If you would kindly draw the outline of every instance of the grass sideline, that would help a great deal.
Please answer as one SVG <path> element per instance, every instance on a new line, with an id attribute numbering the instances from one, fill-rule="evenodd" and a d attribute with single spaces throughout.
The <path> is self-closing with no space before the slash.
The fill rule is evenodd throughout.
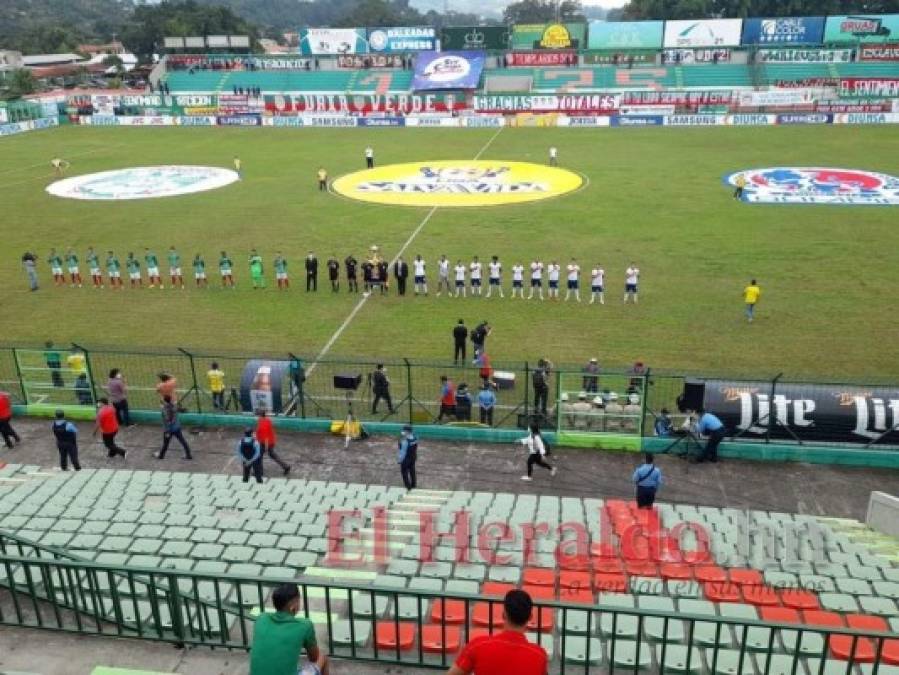
<path id="1" fill-rule="evenodd" d="M 496 327 L 489 346 L 493 360 L 534 360 L 538 355 L 573 364 L 597 355 L 603 364 L 620 365 L 640 359 L 657 368 L 731 374 L 885 381 L 899 375 L 899 331 L 894 313 L 898 210 L 894 207 L 756 206 L 735 203 L 720 179 L 726 172 L 762 166 L 817 165 L 864 169 L 899 175 L 899 136 L 893 127 L 816 127 L 585 130 L 504 129 L 481 158 L 544 162 L 549 145 L 559 147 L 560 164 L 588 176 L 589 186 L 569 196 L 521 206 L 437 210 L 407 251 L 407 260 L 421 252 L 433 277 L 440 252 L 454 260 L 501 255 L 508 280 L 512 263 L 537 256 L 565 264 L 573 253 L 585 269 L 599 259 L 607 271 L 606 307 L 504 299 L 371 298 L 333 345 L 331 355 L 449 359 L 452 325 L 462 316 L 471 324 L 486 318 Z M 331 293 L 324 281 L 316 295 L 302 292 L 302 258 L 313 249 L 322 261 L 332 254 L 361 256 L 375 242 L 391 257 L 427 215 L 429 209 L 366 205 L 316 191 L 315 171 L 324 164 L 332 178 L 362 168 L 364 145 L 373 144 L 379 165 L 423 159 L 472 159 L 488 142 L 496 130 L 114 129 L 64 128 L 0 140 L 0 197 L 3 203 L 1 284 L 5 290 L 3 341 L 35 343 L 46 339 L 128 347 L 183 345 L 210 349 L 317 354 L 354 308 L 359 296 Z M 175 243 L 186 262 L 199 249 L 212 271 L 210 290 L 115 292 L 52 287 L 47 264 L 40 264 L 41 292 L 30 294 L 18 258 L 29 248 L 45 258 L 49 247 L 76 246 L 81 257 L 90 245 L 120 254 L 152 245 L 164 264 L 165 248 Z M 175 163 L 229 166 L 235 154 L 243 160 L 245 180 L 223 189 L 185 197 L 106 203 L 56 199 L 43 192 L 52 178 L 48 160 L 56 154 L 73 162 L 68 176 L 139 165 Z M 245 261 L 253 245 L 266 257 L 269 276 L 274 252 L 280 248 L 290 260 L 293 283 L 291 293 L 251 291 Z M 755 324 L 747 325 L 742 316 L 741 291 L 749 277 L 758 277 L 764 292 Z M 621 306 L 624 269 L 632 259 L 642 268 L 640 306 Z M 237 291 L 217 289 L 216 253 L 224 246 L 236 262 Z"/>

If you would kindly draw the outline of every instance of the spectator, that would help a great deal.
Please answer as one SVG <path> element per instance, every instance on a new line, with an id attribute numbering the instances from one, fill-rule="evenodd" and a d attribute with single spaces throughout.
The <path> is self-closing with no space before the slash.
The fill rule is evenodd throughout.
<path id="1" fill-rule="evenodd" d="M 459 318 L 457 325 L 453 328 L 454 350 L 454 363 L 459 363 L 460 359 L 464 363 L 466 356 L 466 343 L 468 335 L 468 330 L 464 323 L 464 319 Z"/>
<path id="2" fill-rule="evenodd" d="M 306 282 L 306 292 L 312 291 L 317 292 L 318 261 L 313 251 L 310 251 L 305 260 Z"/>
<path id="3" fill-rule="evenodd" d="M 300 593 L 296 584 L 285 584 L 276 588 L 272 594 L 272 602 L 276 611 L 273 613 L 263 612 L 255 622 L 253 640 L 250 655 L 250 675 L 308 675 L 329 675 L 329 664 L 327 658 L 317 645 L 314 625 L 308 619 L 296 616 L 300 605 Z M 299 664 L 302 650 L 306 651 L 309 667 L 303 667 Z"/>
<path id="4" fill-rule="evenodd" d="M 159 381 L 156 386 L 156 390 L 162 402 L 168 395 L 173 401 L 177 402 L 176 390 L 177 384 L 177 379 L 168 373 L 160 372 L 157 377 L 158 377 Z"/>
<path id="5" fill-rule="evenodd" d="M 129 405 L 127 397 L 128 392 L 126 383 L 119 368 L 114 368 L 110 371 L 106 389 L 116 413 L 119 424 L 132 427 Z"/>
<path id="6" fill-rule="evenodd" d="M 582 388 L 588 393 L 592 393 L 594 394 L 598 392 L 598 375 L 600 371 L 597 358 L 591 358 L 582 370 L 583 374 Z"/>
<path id="7" fill-rule="evenodd" d="M 496 401 L 496 395 L 491 386 L 488 380 L 484 380 L 481 390 L 478 394 L 478 400 L 480 411 L 480 422 L 489 426 L 493 426 L 494 412 Z"/>
<path id="8" fill-rule="evenodd" d="M 77 429 L 75 425 L 65 419 L 65 414 L 63 410 L 57 410 L 55 414 L 56 418 L 51 427 L 53 433 L 55 437 L 60 459 L 60 467 L 62 471 L 67 471 L 69 460 L 75 471 L 80 471 L 81 467 L 78 458 L 77 435 Z"/>
<path id="9" fill-rule="evenodd" d="M 87 377 L 87 374 L 82 372 L 77 377 L 74 384 L 74 389 L 76 398 L 78 405 L 87 406 L 91 406 L 93 403 L 93 396 L 90 384 Z"/>
<path id="10" fill-rule="evenodd" d="M 542 358 L 538 360 L 537 368 L 532 372 L 532 384 L 534 392 L 534 408 L 535 412 L 545 416 L 547 412 L 547 407 L 549 388 L 549 379 L 551 372 L 551 363 L 547 360 Z"/>
<path id="11" fill-rule="evenodd" d="M 211 362 L 210 368 L 207 372 L 207 379 L 212 399 L 214 409 L 220 411 L 224 411 L 225 407 L 224 399 L 225 383 L 225 374 L 219 367 L 218 362 Z"/>
<path id="12" fill-rule="evenodd" d="M 472 673 L 479 675 L 545 675 L 548 671 L 548 661 L 546 651 L 540 646 L 528 641 L 526 634 L 533 607 L 532 599 L 526 591 L 514 589 L 506 593 L 503 603 L 503 631 L 490 635 L 484 635 L 472 639 L 464 648 L 446 675 L 468 675 Z"/>
<path id="13" fill-rule="evenodd" d="M 673 430 L 673 425 L 668 408 L 662 408 L 660 415 L 656 419 L 654 423 L 654 435 L 660 437 L 671 437 Z"/>
<path id="14" fill-rule="evenodd" d="M 159 452 L 154 455 L 157 459 L 163 459 L 167 451 L 172 438 L 176 438 L 182 446 L 185 453 L 184 458 L 188 460 L 192 459 L 190 447 L 184 437 L 178 416 L 178 412 L 177 407 L 171 396 L 167 395 L 163 397 L 163 403 L 161 409 L 161 413 L 163 425 L 163 445 Z"/>
<path id="15" fill-rule="evenodd" d="M 126 451 L 122 448 L 116 445 L 115 438 L 119 430 L 119 425 L 115 408 L 109 402 L 107 398 L 101 397 L 98 402 L 99 407 L 93 432 L 95 436 L 99 430 L 101 434 L 103 442 L 108 451 L 108 457 L 112 458 L 117 455 L 125 457 Z"/>
<path id="16" fill-rule="evenodd" d="M 267 454 L 282 470 L 285 476 L 289 474 L 291 467 L 280 458 L 275 452 L 276 436 L 274 425 L 264 409 L 260 409 L 257 413 L 258 417 L 256 431 L 256 438 L 260 445 L 263 455 Z"/>
<path id="17" fill-rule="evenodd" d="M 546 445 L 536 423 L 531 423 L 528 435 L 518 441 L 529 449 L 529 455 L 527 463 L 527 474 L 521 477 L 523 481 L 531 481 L 534 463 L 549 470 L 552 477 L 556 475 L 556 469 L 546 462 L 544 458 L 547 453 Z"/>
<path id="18" fill-rule="evenodd" d="M 471 420 L 472 400 L 466 383 L 460 383 L 456 390 L 456 416 L 457 420 L 466 422 Z"/>
<path id="19" fill-rule="evenodd" d="M 662 482 L 662 475 L 660 469 L 654 465 L 654 456 L 650 453 L 645 454 L 645 462 L 634 471 L 632 478 L 636 488 L 636 500 L 638 508 L 643 508 L 647 509 L 652 508 L 657 490 Z"/>
<path id="20" fill-rule="evenodd" d="M 377 364 L 375 370 L 371 376 L 372 391 L 374 396 L 372 406 L 372 415 L 377 414 L 378 403 L 383 399 L 387 403 L 389 412 L 391 415 L 395 412 L 393 407 L 389 389 L 390 382 L 387 376 L 387 371 L 383 364 Z"/>
<path id="21" fill-rule="evenodd" d="M 441 391 L 440 408 L 436 423 L 442 422 L 445 415 L 452 419 L 456 416 L 456 392 L 454 384 L 445 374 L 440 377 L 441 385 Z"/>
<path id="22" fill-rule="evenodd" d="M 254 437 L 252 427 L 246 427 L 244 434 L 237 446 L 236 454 L 242 465 L 243 478 L 242 479 L 244 483 L 249 482 L 250 473 L 252 472 L 257 483 L 263 483 L 263 477 L 262 452 L 259 441 Z"/>
<path id="23" fill-rule="evenodd" d="M 488 383 L 492 381 L 493 371 L 491 364 L 490 357 L 483 348 L 476 355 L 476 364 L 479 368 L 479 375 L 481 379 Z"/>
<path id="24" fill-rule="evenodd" d="M 64 383 L 61 372 L 61 354 L 55 349 L 53 341 L 46 341 L 43 354 L 46 365 L 50 372 L 53 388 L 64 388 Z"/>
<path id="25" fill-rule="evenodd" d="M 12 411 L 11 397 L 7 392 L 0 390 L 0 432 L 6 445 L 10 450 L 13 446 L 13 439 L 17 445 L 22 441 L 11 425 Z"/>
<path id="26" fill-rule="evenodd" d="M 417 486 L 416 469 L 418 442 L 410 425 L 404 425 L 398 445 L 398 464 L 400 465 L 402 478 L 404 485 L 409 492 Z"/>

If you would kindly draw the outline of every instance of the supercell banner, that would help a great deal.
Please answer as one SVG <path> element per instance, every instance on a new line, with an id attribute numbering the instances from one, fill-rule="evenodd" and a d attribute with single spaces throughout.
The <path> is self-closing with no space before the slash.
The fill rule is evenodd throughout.
<path id="1" fill-rule="evenodd" d="M 899 42 L 895 42 L 878 45 L 868 45 L 862 46 L 859 52 L 859 59 L 862 61 L 899 61 Z"/>
<path id="2" fill-rule="evenodd" d="M 740 45 L 742 25 L 742 19 L 711 19 L 707 20 L 678 20 L 665 22 L 664 39 L 663 46 L 671 48 L 723 47 Z"/>
<path id="3" fill-rule="evenodd" d="M 899 97 L 899 77 L 893 78 L 869 78 L 852 77 L 848 78 L 840 78 L 838 91 L 840 97 L 881 97 L 886 98 Z"/>
<path id="4" fill-rule="evenodd" d="M 495 95 L 473 96 L 472 101 L 472 108 L 478 112 L 535 112 L 558 113 L 611 113 L 616 111 L 620 104 L 620 95 L 593 95 Z"/>
<path id="5" fill-rule="evenodd" d="M 663 21 L 618 22 L 592 21 L 588 25 L 588 37 L 587 48 L 592 50 L 639 49 L 658 49 L 662 46 L 663 30 Z"/>
<path id="6" fill-rule="evenodd" d="M 862 14 L 847 16 L 831 16 L 826 19 L 824 38 L 824 42 L 861 42 L 865 43 L 876 42 L 884 43 L 896 40 L 899 35 L 899 14 L 879 15 L 869 15 Z"/>
<path id="7" fill-rule="evenodd" d="M 820 44 L 823 38 L 825 21 L 824 17 L 797 17 L 795 18 L 749 18 L 744 20 L 742 39 L 742 44 L 747 45 L 812 44 Z"/>
<path id="8" fill-rule="evenodd" d="M 431 52 L 420 52 L 415 59 L 415 70 L 412 85 L 412 90 L 459 89 L 477 89 L 486 56 L 484 52 L 463 51 L 455 52 Z"/>
<path id="9" fill-rule="evenodd" d="M 877 387 L 862 387 L 842 385 L 778 384 L 772 397 L 770 384 L 737 381 L 705 380 L 704 407 L 718 416 L 730 432 L 748 438 L 764 438 L 770 429 L 771 436 L 777 438 L 797 438 L 802 441 L 868 443 L 888 433 L 881 439 L 882 443 L 899 443 L 899 390 Z"/>
<path id="10" fill-rule="evenodd" d="M 504 58 L 506 65 L 511 67 L 520 66 L 564 66 L 577 65 L 577 53 L 572 51 L 544 51 L 542 52 L 511 52 L 506 54 Z"/>
<path id="11" fill-rule="evenodd" d="M 758 51 L 757 60 L 761 63 L 846 63 L 852 61 L 852 49 L 765 49 Z"/>
<path id="12" fill-rule="evenodd" d="M 353 28 L 338 29 L 324 28 L 305 28 L 299 30 L 299 52 L 306 55 L 329 55 L 363 53 L 366 51 L 365 29 Z"/>
<path id="13" fill-rule="evenodd" d="M 450 51 L 455 50 L 504 50 L 509 48 L 509 29 L 504 26 L 481 26 L 479 27 L 447 27 L 442 29 L 440 35 L 441 49 Z"/>
<path id="14" fill-rule="evenodd" d="M 395 27 L 391 28 L 374 28 L 368 30 L 368 46 L 370 51 L 376 53 L 402 53 L 420 51 L 430 51 L 436 49 L 436 29 L 432 27 Z"/>
<path id="15" fill-rule="evenodd" d="M 554 24 L 520 24 L 512 26 L 511 43 L 511 49 L 516 50 L 547 49 L 583 49 L 586 36 L 586 24 L 582 23 Z"/>

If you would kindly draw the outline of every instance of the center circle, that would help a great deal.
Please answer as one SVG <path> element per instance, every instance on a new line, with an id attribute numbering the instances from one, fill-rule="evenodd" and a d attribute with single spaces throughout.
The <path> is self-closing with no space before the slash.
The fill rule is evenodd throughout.
<path id="1" fill-rule="evenodd" d="M 583 178 L 574 172 L 559 168 L 523 162 L 492 160 L 441 160 L 394 164 L 344 175 L 333 182 L 332 189 L 337 193 L 352 199 L 373 203 L 422 207 L 472 207 L 517 204 L 557 197 L 575 190 L 583 184 Z"/>
<path id="2" fill-rule="evenodd" d="M 162 166 L 136 167 L 77 176 L 53 182 L 45 189 L 48 193 L 58 197 L 85 200 L 129 200 L 176 196 L 220 188 L 239 180 L 239 175 L 234 171 L 217 167 L 176 165 Z"/>

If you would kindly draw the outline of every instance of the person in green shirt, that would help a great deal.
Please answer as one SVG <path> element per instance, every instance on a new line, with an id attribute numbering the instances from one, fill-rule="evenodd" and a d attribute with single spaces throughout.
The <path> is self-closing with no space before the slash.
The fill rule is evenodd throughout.
<path id="1" fill-rule="evenodd" d="M 148 248 L 145 248 L 145 254 L 144 258 L 146 263 L 149 283 L 149 288 L 154 288 L 157 283 L 160 289 L 164 289 L 159 272 L 158 258 L 154 252 Z"/>
<path id="2" fill-rule="evenodd" d="M 249 257 L 249 264 L 251 277 L 254 291 L 259 288 L 265 289 L 265 285 L 263 260 L 254 247 L 251 251 Z"/>
<path id="3" fill-rule="evenodd" d="M 314 626 L 308 619 L 296 616 L 300 605 L 300 593 L 296 584 L 285 584 L 276 588 L 271 597 L 276 611 L 262 613 L 256 621 L 250 655 L 250 675 L 329 675 L 329 665 L 327 657 L 317 645 Z M 304 649 L 309 660 L 301 667 L 300 660 Z"/>
<path id="4" fill-rule="evenodd" d="M 95 289 L 99 288 L 103 288 L 103 281 L 102 272 L 100 268 L 99 258 L 92 247 L 89 247 L 86 255 L 86 260 L 92 280 L 93 285 Z"/>
<path id="5" fill-rule="evenodd" d="M 276 279 L 279 290 L 285 290 L 289 288 L 289 279 L 287 271 L 287 262 L 279 250 L 274 260 L 274 264 Z"/>
<path id="6" fill-rule="evenodd" d="M 71 287 L 82 287 L 82 278 L 80 274 L 79 263 L 79 259 L 73 248 L 69 248 L 66 254 L 66 262 L 70 277 L 70 283 Z"/>
<path id="7" fill-rule="evenodd" d="M 205 288 L 208 284 L 205 269 L 205 261 L 198 252 L 194 258 L 192 263 L 194 271 L 196 286 L 199 288 Z"/>
<path id="8" fill-rule="evenodd" d="M 181 290 L 184 290 L 184 284 L 181 266 L 181 260 L 180 255 L 177 251 L 174 246 L 171 246 L 167 255 L 169 264 L 171 284 L 173 288 L 180 286 Z"/>
<path id="9" fill-rule="evenodd" d="M 142 287 L 142 279 L 140 262 L 134 256 L 133 252 L 129 252 L 125 265 L 129 274 L 130 284 L 132 290 L 135 286 Z"/>
<path id="10" fill-rule="evenodd" d="M 51 268 L 51 273 L 54 279 L 54 283 L 58 286 L 65 285 L 65 280 L 63 272 L 62 258 L 56 253 L 55 248 L 51 248 L 47 261 Z"/>
<path id="11" fill-rule="evenodd" d="M 228 256 L 225 251 L 221 251 L 219 265 L 220 273 L 223 287 L 227 287 L 234 288 L 233 271 L 233 266 L 232 261 Z"/>
<path id="12" fill-rule="evenodd" d="M 121 276 L 121 266 L 118 258 L 111 249 L 107 255 L 105 263 L 111 289 L 117 287 L 121 290 L 123 286 Z"/>

